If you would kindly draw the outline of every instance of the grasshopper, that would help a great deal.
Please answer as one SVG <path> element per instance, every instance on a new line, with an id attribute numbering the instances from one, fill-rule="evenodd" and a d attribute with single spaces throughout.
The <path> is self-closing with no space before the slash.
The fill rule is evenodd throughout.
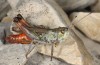
<path id="1" fill-rule="evenodd" d="M 66 34 L 70 34 L 65 31 L 68 31 L 69 28 L 71 28 L 71 24 L 69 27 L 61 27 L 52 29 L 42 26 L 43 25 L 38 26 L 34 25 L 35 26 L 29 25 L 30 24 L 26 22 L 26 21 L 21 14 L 18 14 L 17 17 L 14 17 L 13 22 L 16 24 L 17 28 L 13 30 L 16 31 L 20 31 L 20 33 L 19 35 L 16 36 L 16 38 L 14 36 L 9 36 L 9 39 L 7 37 L 7 41 L 9 41 L 13 43 L 16 43 L 15 42 L 13 42 L 13 40 L 12 37 L 16 39 L 14 41 L 17 41 L 16 42 L 17 43 L 24 44 L 34 44 L 32 43 L 37 44 L 51 44 L 51 60 L 52 62 L 53 52 L 53 44 L 60 43 L 63 41 L 64 41 L 64 37 Z M 27 55 L 32 51 L 28 51 L 26 55 L 26 59 L 27 57 Z M 22 37 L 22 38 L 21 40 L 20 38 L 20 43 L 18 39 L 19 39 L 18 37 Z M 92 13 L 89 13 L 89 14 L 82 18 L 81 20 L 90 14 Z M 23 37 L 20 35 L 21 34 L 23 34 Z M 80 21 L 79 19 L 78 23 Z M 8 40 L 10 39 L 11 37 L 11 40 Z"/>

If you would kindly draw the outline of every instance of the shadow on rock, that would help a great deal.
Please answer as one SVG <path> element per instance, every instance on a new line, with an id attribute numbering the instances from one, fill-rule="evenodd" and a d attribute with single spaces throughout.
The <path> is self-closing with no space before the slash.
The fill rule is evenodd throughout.
<path id="1" fill-rule="evenodd" d="M 8 35 L 12 34 L 10 30 L 10 28 L 11 22 L 1 22 L 0 25 L 0 41 L 4 44 L 8 44 L 5 39 Z"/>
<path id="2" fill-rule="evenodd" d="M 52 61 L 51 62 L 51 57 L 46 55 L 44 55 L 40 53 L 36 53 L 34 54 L 26 61 L 25 65 L 73 65 L 71 64 L 70 64 L 61 59 L 53 57 Z"/>

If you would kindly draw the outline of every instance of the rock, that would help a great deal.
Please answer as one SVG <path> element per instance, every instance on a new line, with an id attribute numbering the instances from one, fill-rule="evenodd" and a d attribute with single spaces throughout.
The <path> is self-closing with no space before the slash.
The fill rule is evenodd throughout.
<path id="1" fill-rule="evenodd" d="M 99 9 L 100 4 L 100 0 L 96 0 L 98 1 L 92 6 L 91 5 L 91 10 L 94 12 L 100 12 L 100 7 Z"/>
<path id="2" fill-rule="evenodd" d="M 100 17 L 100 14 L 99 13 L 92 13 L 92 14 L 88 15 L 89 13 L 84 13 L 84 12 L 81 12 L 79 13 L 77 12 L 77 13 L 74 13 L 71 15 L 71 17 L 75 21 L 73 22 L 75 26 L 87 36 L 93 40 L 100 42 L 100 31 L 99 31 L 99 28 L 100 28 L 100 22 L 99 21 L 100 21 L 99 17 Z M 78 16 L 74 19 L 75 16 Z M 86 16 L 85 18 L 82 17 Z M 77 21 L 81 20 L 80 22 Z M 87 17 L 86 15 L 88 15 Z M 83 19 L 82 18 L 83 18 Z M 82 20 L 81 19 L 82 19 Z"/>
<path id="3" fill-rule="evenodd" d="M 92 65 L 100 65 L 100 50 L 99 50 L 100 48 L 100 44 L 98 42 L 94 42 L 94 41 L 88 38 L 78 31 L 77 32 L 76 34 L 81 38 L 84 43 L 85 46 L 90 53 L 94 59 L 94 64 Z"/>
<path id="4" fill-rule="evenodd" d="M 65 27 L 70 25 L 70 22 L 67 16 L 61 8 L 52 0 L 22 0 L 24 1 L 20 0 L 22 1 L 16 2 L 14 3 L 14 7 L 16 8 L 13 8 L 13 5 L 10 3 L 12 6 L 12 7 L 14 10 L 12 10 L 13 14 L 8 14 L 13 16 L 11 17 L 15 17 L 18 14 L 20 13 L 27 21 L 30 25 L 42 25 L 46 27 L 52 28 Z M 91 56 L 88 52 L 84 46 L 83 42 L 80 40 L 81 39 L 77 37 L 71 29 L 70 31 L 66 31 L 68 34 L 67 33 L 63 42 L 58 44 L 58 46 L 54 48 L 54 57 L 60 58 L 67 62 L 71 64 L 82 65 L 92 65 L 92 62 L 93 60 Z M 37 47 L 37 51 L 43 53 L 44 55 L 48 55 L 50 56 L 51 45 L 47 44 L 46 47 L 46 49 L 44 45 L 39 45 L 35 46 Z M 29 58 L 33 57 L 30 54 Z M 46 52 L 48 53 L 45 53 L 45 50 L 49 50 L 47 51 Z M 34 52 L 32 55 L 34 56 Z M 12 26 L 14 25 L 13 23 Z M 67 25 L 66 24 L 67 22 Z M 44 60 L 43 61 L 44 63 Z"/>
<path id="5" fill-rule="evenodd" d="M 53 0 L 56 1 L 57 5 L 58 3 L 60 7 L 61 6 L 64 10 L 68 11 L 77 10 L 75 9 L 79 10 L 82 9 L 82 10 L 87 7 L 90 6 L 94 5 L 97 1 L 98 0 L 79 0 L 81 1 L 77 0 L 72 1 L 74 0 Z M 20 6 L 21 3 L 20 2 L 17 6 L 16 2 L 17 4 L 19 0 L 15 0 L 12 2 L 9 0 L 8 1 L 10 4 L 12 8 L 12 9 L 16 10 L 18 6 Z"/>
<path id="6" fill-rule="evenodd" d="M 0 20 L 7 15 L 7 13 L 11 8 L 8 2 L 6 1 L 8 0 L 0 0 Z"/>
<path id="7" fill-rule="evenodd" d="M 21 45 L 16 44 L 12 45 L 14 44 L 10 45 L 12 44 L 9 45 L 5 44 L 7 45 L 1 45 L 0 48 L 0 65 L 22 65 L 26 60 L 25 55 L 25 51 Z M 1 42 L 0 44 L 2 44 Z"/>
<path id="8" fill-rule="evenodd" d="M 21 4 L 16 5 L 18 4 L 17 3 L 19 2 L 19 0 L 15 0 L 11 1 L 12 0 L 7 0 L 7 1 L 10 5 L 12 9 L 17 9 L 15 8 Z"/>
<path id="9" fill-rule="evenodd" d="M 64 10 L 68 11 L 76 9 L 83 9 L 94 4 L 96 1 L 97 0 L 55 0 Z"/>

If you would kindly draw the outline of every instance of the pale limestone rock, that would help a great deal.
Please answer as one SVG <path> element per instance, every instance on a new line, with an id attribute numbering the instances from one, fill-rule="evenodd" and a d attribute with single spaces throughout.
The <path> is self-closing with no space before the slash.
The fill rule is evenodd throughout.
<path id="1" fill-rule="evenodd" d="M 23 0 L 25 1 L 20 1 L 20 3 L 15 3 L 15 5 L 16 5 L 14 9 L 12 6 L 13 10 L 13 15 L 12 17 L 16 16 L 19 13 L 23 15 L 23 16 L 27 21 L 28 22 L 32 25 L 43 25 L 47 27 L 54 28 L 63 27 L 68 26 L 64 23 L 67 23 L 69 25 L 70 22 L 67 16 L 59 6 L 52 0 Z M 91 56 L 87 51 L 84 46 L 83 42 L 73 33 L 75 32 L 69 31 L 67 32 L 71 34 L 68 34 L 68 38 L 66 35 L 65 41 L 57 45 L 59 46 L 55 47 L 54 54 L 55 57 L 60 58 L 69 63 L 79 65 L 92 65 L 92 60 L 93 60 Z M 38 47 L 37 45 L 38 51 L 39 52 L 41 52 L 42 53 L 50 56 L 50 45 L 47 45 L 45 46 L 49 48 L 47 48 L 46 49 L 44 45 L 39 45 Z M 49 50 L 48 53 L 45 53 L 45 50 Z M 13 6 L 11 3 L 10 4 Z M 19 5 L 21 6 L 18 6 Z M 63 47 L 65 48 L 62 48 Z"/>
<path id="2" fill-rule="evenodd" d="M 94 12 L 100 12 L 100 0 L 96 0 L 98 1 L 92 6 L 91 5 L 91 10 Z"/>
<path id="3" fill-rule="evenodd" d="M 98 42 L 94 42 L 94 41 L 88 38 L 78 31 L 75 33 L 81 38 L 84 43 L 85 46 L 90 53 L 94 59 L 93 63 L 94 61 L 94 64 L 92 65 L 100 65 L 100 49 L 99 51 L 100 47 L 100 44 Z M 76 31 L 76 30 L 75 29 L 75 31 Z"/>
<path id="4" fill-rule="evenodd" d="M 0 65 L 22 65 L 26 60 L 25 55 L 25 51 L 21 45 L 16 44 L 12 45 L 14 44 L 10 45 L 12 44 L 8 45 L 1 45 L 0 48 Z M 2 44 L 1 41 L 0 44 Z"/>
<path id="5" fill-rule="evenodd" d="M 81 9 L 85 8 L 94 4 L 97 0 L 55 0 L 63 9 L 67 11 L 77 9 Z"/>
<path id="6" fill-rule="evenodd" d="M 76 9 L 83 9 L 96 3 L 97 0 L 53 0 L 57 2 L 57 5 L 58 3 L 60 7 L 61 6 L 64 10 L 68 11 Z M 13 9 L 15 9 L 20 5 L 23 0 L 21 0 L 21 2 L 18 1 L 20 0 L 12 0 L 14 1 L 9 0 L 8 1 Z M 20 3 L 18 5 L 15 3 Z"/>
<path id="7" fill-rule="evenodd" d="M 92 40 L 99 41 L 100 42 L 100 30 L 99 29 L 100 29 L 100 13 L 91 13 L 90 15 L 88 15 L 89 13 L 80 12 L 80 13 L 77 12 L 77 13 L 74 13 L 71 15 L 71 19 L 73 19 L 75 21 L 73 22 L 74 24 L 78 29 L 81 30 L 85 35 L 92 39 Z M 78 16 L 74 19 L 75 16 Z M 82 17 L 86 16 L 85 18 Z M 86 15 L 88 15 L 87 17 Z M 80 19 L 81 21 L 79 21 Z M 82 18 L 83 18 L 83 19 Z M 82 19 L 82 20 L 81 19 Z M 79 21 L 79 22 L 78 21 Z"/>

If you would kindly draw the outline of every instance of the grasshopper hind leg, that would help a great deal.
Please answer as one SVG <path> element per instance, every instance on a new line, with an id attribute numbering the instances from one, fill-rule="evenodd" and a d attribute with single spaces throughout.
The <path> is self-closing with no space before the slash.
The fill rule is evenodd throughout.
<path id="1" fill-rule="evenodd" d="M 22 45 L 25 51 L 25 56 L 27 60 L 28 58 L 28 56 L 32 51 L 35 47 L 35 45 L 33 46 L 34 41 L 33 43 L 33 41 L 29 44 L 28 49 L 27 51 L 26 48 Z"/>
<path id="2" fill-rule="evenodd" d="M 51 45 L 51 62 L 53 58 L 53 53 L 54 49 L 53 46 L 53 42 Z"/>
<path id="3" fill-rule="evenodd" d="M 32 41 L 29 46 L 29 48 L 25 56 L 26 56 L 27 59 L 28 57 L 28 56 L 32 51 L 35 47 L 35 46 L 36 45 L 32 46 L 34 42 Z"/>

